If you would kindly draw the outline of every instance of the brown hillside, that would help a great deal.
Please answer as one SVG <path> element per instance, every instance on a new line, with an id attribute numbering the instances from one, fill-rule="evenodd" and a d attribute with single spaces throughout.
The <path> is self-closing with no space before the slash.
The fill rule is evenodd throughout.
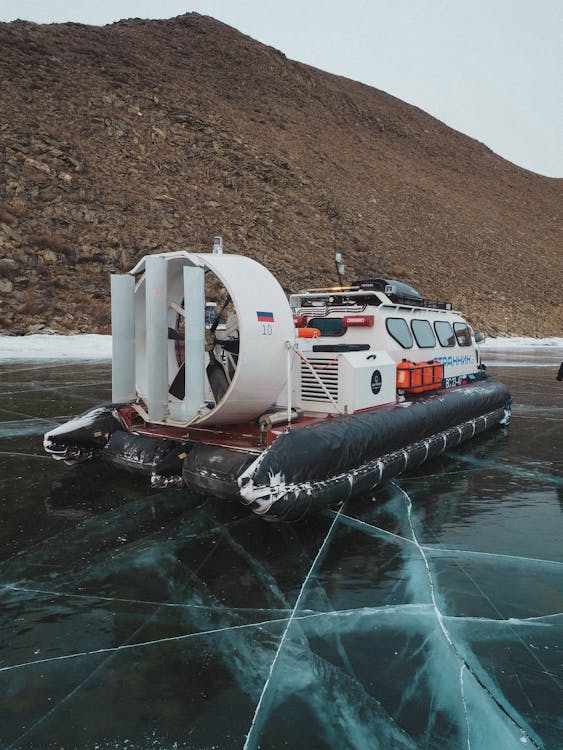
<path id="1" fill-rule="evenodd" d="M 185 249 L 209 252 L 213 234 L 223 234 L 226 250 L 253 256 L 270 268 L 288 290 L 333 281 L 333 250 L 343 251 L 351 279 L 358 275 L 387 275 L 408 281 L 429 297 L 451 299 L 476 325 L 496 334 L 563 335 L 563 317 L 561 249 L 563 181 L 538 176 L 503 160 L 481 144 L 449 128 L 423 112 L 380 91 L 300 64 L 212 19 L 193 14 L 166 21 L 129 20 L 101 28 L 73 24 L 41 26 L 23 22 L 0 25 L 0 330 L 19 333 L 47 326 L 57 330 L 108 331 L 109 272 L 128 269 L 146 252 Z"/>

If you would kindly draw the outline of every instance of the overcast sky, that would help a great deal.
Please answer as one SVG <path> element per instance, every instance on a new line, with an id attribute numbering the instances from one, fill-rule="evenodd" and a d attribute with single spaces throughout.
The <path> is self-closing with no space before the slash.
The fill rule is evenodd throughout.
<path id="1" fill-rule="evenodd" d="M 493 151 L 521 166 L 545 175 L 563 177 L 563 0 L 339 0 L 173 0 L 100 0 L 80 3 L 63 0 L 0 0 L 0 21 L 21 18 L 42 23 L 72 21 L 99 25 L 130 17 L 165 18 L 193 11 L 215 17 L 260 41 L 282 50 L 288 57 L 375 86 L 421 108 L 455 128 L 487 144 Z"/>

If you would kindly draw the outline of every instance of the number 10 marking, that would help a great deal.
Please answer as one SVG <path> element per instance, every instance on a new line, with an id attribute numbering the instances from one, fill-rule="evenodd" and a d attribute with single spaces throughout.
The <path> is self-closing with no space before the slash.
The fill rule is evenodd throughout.
<path id="1" fill-rule="evenodd" d="M 262 324 L 262 335 L 272 335 L 272 325 L 270 324 Z"/>

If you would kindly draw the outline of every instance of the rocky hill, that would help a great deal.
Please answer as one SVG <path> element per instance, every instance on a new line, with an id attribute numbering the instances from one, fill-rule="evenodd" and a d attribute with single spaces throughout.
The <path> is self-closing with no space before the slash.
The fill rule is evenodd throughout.
<path id="1" fill-rule="evenodd" d="M 109 318 L 109 273 L 128 269 L 146 252 L 177 250 L 210 251 L 213 234 L 223 234 L 226 251 L 251 255 L 273 270 L 287 290 L 334 281 L 333 253 L 343 251 L 350 278 L 372 275 L 396 277 L 412 284 L 429 297 L 451 299 L 477 326 L 495 334 L 559 335 L 563 332 L 562 181 L 535 175 L 500 158 L 483 145 L 451 129 L 425 113 L 378 90 L 302 65 L 210 18 L 191 14 L 166 21 L 129 20 L 101 28 L 71 24 L 42 26 L 24 22 L 0 24 L 0 330 L 14 334 L 46 328 L 62 331 L 108 331 Z"/>

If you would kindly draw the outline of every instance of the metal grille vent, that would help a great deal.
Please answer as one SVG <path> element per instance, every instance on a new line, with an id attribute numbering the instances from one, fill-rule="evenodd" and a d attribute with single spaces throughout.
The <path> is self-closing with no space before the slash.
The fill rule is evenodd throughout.
<path id="1" fill-rule="evenodd" d="M 338 401 L 338 360 L 331 360 L 316 358 L 308 358 L 308 361 L 315 370 L 316 374 L 332 397 L 334 401 Z M 302 401 L 318 401 L 330 403 L 330 399 L 326 392 L 312 373 L 306 362 L 301 361 L 301 397 Z"/>

